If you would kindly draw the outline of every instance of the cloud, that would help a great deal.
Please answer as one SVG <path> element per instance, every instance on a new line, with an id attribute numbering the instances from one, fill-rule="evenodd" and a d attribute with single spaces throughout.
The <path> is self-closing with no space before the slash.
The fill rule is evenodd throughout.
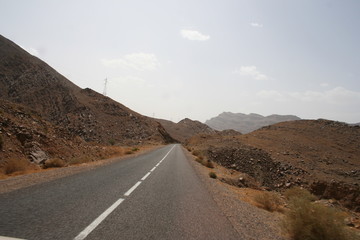
<path id="1" fill-rule="evenodd" d="M 324 82 L 319 85 L 322 87 L 329 87 L 329 84 L 325 82 Z"/>
<path id="2" fill-rule="evenodd" d="M 102 59 L 101 61 L 104 66 L 109 67 L 117 68 L 121 68 L 139 71 L 153 71 L 158 69 L 161 65 L 157 58 L 155 54 L 143 53 L 131 53 L 133 54 L 128 54 L 123 56 L 122 58 L 114 59 Z"/>
<path id="3" fill-rule="evenodd" d="M 234 71 L 234 73 L 244 76 L 250 76 L 252 78 L 256 80 L 266 80 L 270 78 L 264 74 L 260 73 L 257 69 L 256 66 L 241 66 L 240 69 Z"/>
<path id="4" fill-rule="evenodd" d="M 39 55 L 40 55 L 38 50 L 34 48 L 30 47 L 31 48 L 26 48 L 20 45 L 21 49 L 22 48 L 30 54 L 34 56 L 39 57 Z"/>
<path id="5" fill-rule="evenodd" d="M 263 27 L 263 24 L 258 23 L 254 22 L 250 23 L 250 24 L 252 27 L 261 28 Z"/>
<path id="6" fill-rule="evenodd" d="M 209 35 L 205 35 L 197 31 L 193 30 L 190 30 L 184 29 L 180 31 L 181 36 L 186 39 L 196 41 L 206 41 L 210 39 L 210 37 Z"/>
<path id="7" fill-rule="evenodd" d="M 284 98 L 283 94 L 280 93 L 280 92 L 273 90 L 262 90 L 258 92 L 257 91 L 256 96 L 262 99 L 273 99 L 277 101 L 282 101 Z"/>
<path id="8" fill-rule="evenodd" d="M 289 94 L 289 95 L 294 98 L 305 102 L 324 102 L 333 104 L 338 105 L 344 104 L 345 103 L 360 102 L 360 92 L 356 92 L 346 89 L 342 87 L 338 87 L 325 91 L 316 91 L 294 92 Z"/>

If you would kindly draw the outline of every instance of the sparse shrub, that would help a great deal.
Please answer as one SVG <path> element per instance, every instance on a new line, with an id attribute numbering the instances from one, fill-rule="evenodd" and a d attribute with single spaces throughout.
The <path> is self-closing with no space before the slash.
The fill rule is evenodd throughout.
<path id="1" fill-rule="evenodd" d="M 203 165 L 209 168 L 214 168 L 214 167 L 213 163 L 209 160 L 205 160 L 204 162 L 203 160 Z"/>
<path id="2" fill-rule="evenodd" d="M 200 155 L 200 151 L 196 150 L 195 150 L 191 153 L 195 156 L 199 156 Z"/>
<path id="3" fill-rule="evenodd" d="M 48 168 L 56 168 L 63 167 L 65 166 L 65 162 L 61 159 L 57 158 L 54 158 L 46 160 L 43 166 L 45 169 Z"/>
<path id="4" fill-rule="evenodd" d="M 293 198 L 301 198 L 310 201 L 315 201 L 317 198 L 307 190 L 299 187 L 295 187 L 288 189 L 284 192 L 284 196 L 285 196 L 287 200 L 291 200 Z"/>
<path id="5" fill-rule="evenodd" d="M 216 173 L 214 172 L 209 172 L 210 179 L 211 178 L 216 179 L 217 177 Z"/>
<path id="6" fill-rule="evenodd" d="M 18 159 L 16 160 L 12 159 L 7 161 L 4 167 L 4 173 L 8 175 L 15 172 L 22 171 L 26 170 L 28 165 L 28 164 L 27 160 L 23 159 Z"/>
<path id="7" fill-rule="evenodd" d="M 80 164 L 92 161 L 92 159 L 88 156 L 82 156 L 80 157 L 76 157 L 72 158 L 69 162 L 70 165 Z"/>
<path id="8" fill-rule="evenodd" d="M 197 162 L 202 164 L 202 160 L 203 161 L 201 158 L 197 157 L 195 160 L 196 162 L 197 160 Z"/>
<path id="9" fill-rule="evenodd" d="M 113 146 L 114 144 L 115 146 L 115 140 L 114 139 L 110 139 L 109 142 L 109 144 Z"/>
<path id="10" fill-rule="evenodd" d="M 286 212 L 283 224 L 285 231 L 290 235 L 293 240 L 345 240 L 360 239 L 356 235 L 345 228 L 344 220 L 336 210 L 317 203 L 313 203 L 305 198 L 291 198 L 289 205 L 290 209 Z"/>
<path id="11" fill-rule="evenodd" d="M 131 151 L 134 152 L 138 151 L 140 149 L 136 147 L 134 147 L 134 149 L 133 147 Z"/>
<path id="12" fill-rule="evenodd" d="M 277 193 L 269 192 L 263 192 L 254 196 L 254 199 L 258 207 L 259 207 L 271 212 L 276 211 L 281 211 L 282 209 L 281 204 L 282 206 L 282 201 L 280 197 Z"/>

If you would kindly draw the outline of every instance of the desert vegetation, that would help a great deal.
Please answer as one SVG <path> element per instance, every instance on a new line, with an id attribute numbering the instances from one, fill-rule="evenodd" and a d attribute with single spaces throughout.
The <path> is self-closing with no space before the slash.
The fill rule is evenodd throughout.
<path id="1" fill-rule="evenodd" d="M 43 168 L 55 168 L 64 167 L 66 165 L 64 161 L 62 159 L 58 158 L 51 158 L 53 159 L 49 159 L 45 161 Z"/>
<path id="2" fill-rule="evenodd" d="M 315 240 L 319 239 L 324 240 L 345 240 L 360 239 L 358 235 L 346 228 L 343 214 L 335 208 L 331 208 L 329 207 L 314 201 L 317 198 L 304 189 L 296 188 L 286 190 L 285 195 L 288 201 L 288 209 L 285 213 L 283 224 L 283 227 L 286 233 L 294 240 Z"/>
<path id="3" fill-rule="evenodd" d="M 284 203 L 279 194 L 274 192 L 269 192 L 265 191 L 267 192 L 261 192 L 254 196 L 254 200 L 257 206 L 271 212 L 278 211 L 280 212 L 283 211 L 283 207 L 282 207 Z"/>
<path id="4" fill-rule="evenodd" d="M 9 175 L 13 173 L 18 172 L 24 171 L 28 168 L 28 164 L 27 160 L 23 159 L 11 159 L 6 162 L 4 167 L 3 170 L 4 174 Z"/>
<path id="5" fill-rule="evenodd" d="M 211 179 L 212 178 L 216 179 L 217 177 L 216 173 L 211 171 L 210 173 L 209 171 L 209 175 Z"/>

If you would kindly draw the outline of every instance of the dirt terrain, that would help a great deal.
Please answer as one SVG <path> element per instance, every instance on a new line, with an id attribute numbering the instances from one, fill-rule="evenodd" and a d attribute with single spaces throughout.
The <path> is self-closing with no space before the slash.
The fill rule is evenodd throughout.
<path id="1" fill-rule="evenodd" d="M 0 35 L 0 175 L 6 175 L 40 169 L 38 167 L 58 167 L 97 160 L 124 153 L 145 145 L 155 145 L 176 142 L 166 131 L 159 122 L 139 114 L 119 103 L 88 88 L 82 89 L 74 84 L 44 62 L 28 53 L 14 43 Z"/>
<path id="2" fill-rule="evenodd" d="M 250 177 L 237 180 L 237 186 L 262 186 L 269 189 L 281 191 L 295 185 L 307 188 L 320 197 L 336 199 L 343 205 L 356 211 L 360 211 L 360 130 L 360 126 L 353 126 L 343 123 L 325 120 L 301 120 L 297 121 L 285 122 L 269 126 L 245 135 L 238 135 L 202 134 L 189 139 L 188 148 L 195 150 L 210 160 L 230 169 L 245 173 Z M 251 180 L 256 179 L 257 185 Z"/>
<path id="3" fill-rule="evenodd" d="M 121 104 L 90 89 L 81 89 L 57 72 L 43 61 L 29 54 L 14 43 L 0 35 L 0 98 L 15 103 L 24 105 L 40 115 L 45 120 L 57 126 L 63 127 L 64 131 L 68 131 L 73 137 L 78 136 L 88 142 L 96 142 L 106 144 L 112 142 L 120 144 L 139 144 L 150 141 L 166 143 L 174 141 L 159 123 L 150 118 L 141 115 L 129 109 Z"/>
<path id="4" fill-rule="evenodd" d="M 157 119 L 165 129 L 173 138 L 182 143 L 186 142 L 188 139 L 197 134 L 203 133 L 208 134 L 214 133 L 217 131 L 198 121 L 191 120 L 191 119 L 186 118 L 176 123 L 167 120 Z"/>

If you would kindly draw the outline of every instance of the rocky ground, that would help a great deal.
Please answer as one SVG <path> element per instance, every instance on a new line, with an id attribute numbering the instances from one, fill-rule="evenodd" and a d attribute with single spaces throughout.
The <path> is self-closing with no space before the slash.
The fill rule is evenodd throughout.
<path id="1" fill-rule="evenodd" d="M 190 139 L 187 146 L 193 150 L 197 151 L 210 160 L 228 168 L 247 174 L 250 178 L 255 179 L 259 186 L 272 190 L 282 191 L 293 186 L 301 186 L 310 190 L 315 194 L 323 198 L 332 198 L 348 208 L 360 212 L 360 179 L 359 175 L 360 163 L 359 159 L 360 153 L 360 128 L 356 126 L 350 126 L 344 123 L 325 120 L 302 120 L 291 122 L 285 122 L 266 127 L 249 134 L 221 136 L 217 134 L 210 135 L 202 134 Z M 247 186 L 253 182 L 247 183 L 245 178 L 237 182 L 237 186 Z"/>

